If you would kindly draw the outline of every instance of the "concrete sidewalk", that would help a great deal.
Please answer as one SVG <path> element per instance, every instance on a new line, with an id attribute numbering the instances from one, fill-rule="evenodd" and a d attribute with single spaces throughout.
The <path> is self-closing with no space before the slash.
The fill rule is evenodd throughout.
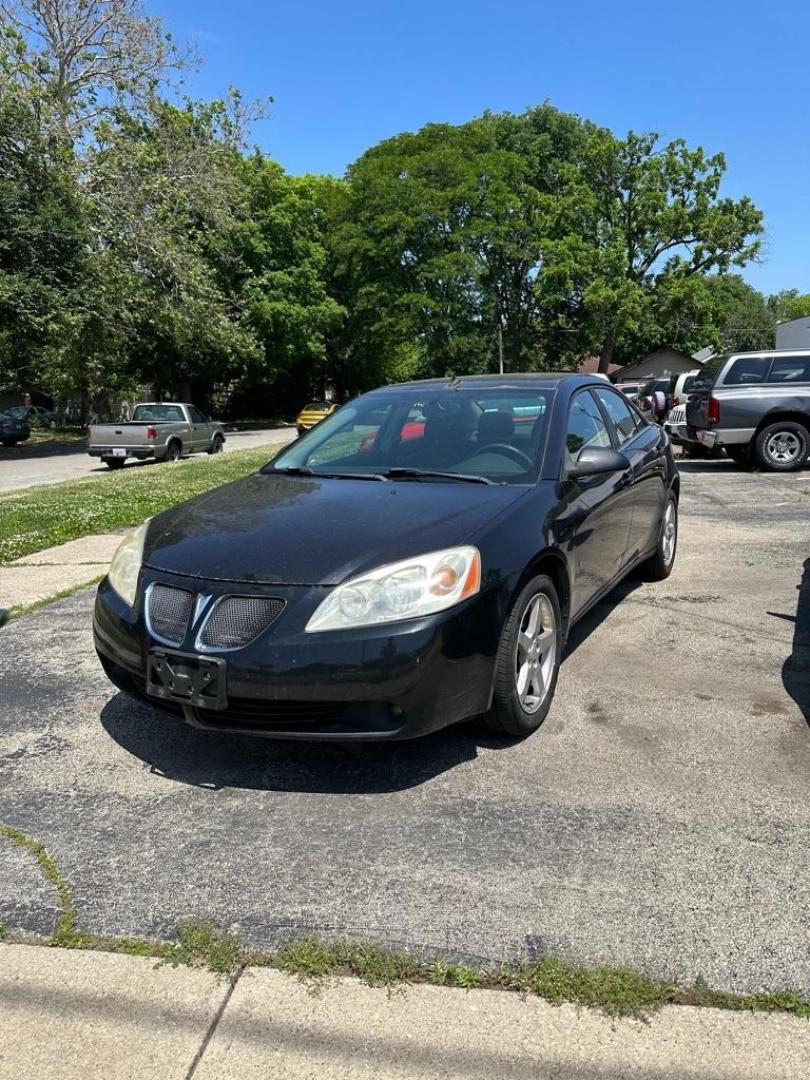
<path id="1" fill-rule="evenodd" d="M 153 959 L 0 944 L 0 1080 L 165 1080 L 386 1080 L 478 1080 L 665 1080 L 795 1080 L 810 1074 L 810 1021 L 781 1016 L 671 1007 L 646 1022 L 631 1020 L 612 1021 L 597 1013 L 496 991 L 465 991 L 423 986 L 376 990 L 349 979 L 334 980 L 315 993 L 295 979 L 270 970 L 248 969 L 233 987 L 206 972 L 160 966 Z"/>
<path id="2" fill-rule="evenodd" d="M 0 568 L 0 608 L 25 608 L 33 604 L 53 597 L 66 590 L 89 584 L 107 572 L 116 549 L 130 529 L 117 532 L 84 537 L 26 556 Z"/>

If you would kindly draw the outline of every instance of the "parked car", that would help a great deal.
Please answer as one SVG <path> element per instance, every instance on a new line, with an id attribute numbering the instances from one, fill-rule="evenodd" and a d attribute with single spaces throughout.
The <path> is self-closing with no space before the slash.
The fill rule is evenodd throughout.
<path id="1" fill-rule="evenodd" d="M 27 440 L 30 436 L 30 426 L 25 419 L 7 411 L 0 414 L 0 442 L 3 446 L 10 447 Z"/>
<path id="2" fill-rule="evenodd" d="M 97 593 L 94 620 L 95 643 L 102 665 L 114 684 L 135 698 L 201 728 L 284 738 L 393 740 L 414 737 L 466 718 L 482 716 L 488 730 L 523 737 L 539 728 L 551 705 L 564 643 L 572 625 L 635 567 L 655 580 L 669 576 L 676 555 L 679 478 L 669 441 L 659 427 L 648 424 L 613 387 L 585 375 L 510 375 L 438 380 L 387 387 L 356 398 L 287 448 L 261 471 L 157 515 L 123 543 Z M 425 417 L 422 435 L 405 439 L 403 432 L 419 416 Z"/>
<path id="3" fill-rule="evenodd" d="M 161 403 L 153 402 L 136 404 L 131 421 L 112 424 L 93 424 L 88 427 L 89 456 L 99 457 L 111 468 L 121 468 L 129 457 L 139 460 L 176 461 L 184 454 L 203 452 L 218 453 L 224 448 L 225 435 L 221 424 L 211 420 L 193 405 L 186 403 Z"/>
<path id="4" fill-rule="evenodd" d="M 303 433 L 337 410 L 338 405 L 334 403 L 326 401 L 313 401 L 308 404 L 299 412 L 295 422 L 299 435 Z"/>
<path id="5" fill-rule="evenodd" d="M 733 353 L 715 357 L 707 363 L 695 382 L 686 412 L 688 436 L 711 448 L 721 447 L 737 462 L 752 460 L 763 469 L 786 472 L 800 469 L 810 456 L 810 351 L 764 351 L 753 353 Z"/>
<path id="6" fill-rule="evenodd" d="M 644 384 L 644 380 L 638 381 L 622 381 L 615 384 L 617 390 L 624 394 L 628 399 L 635 402 L 638 396 L 640 389 Z"/>
<path id="7" fill-rule="evenodd" d="M 648 422 L 659 423 L 663 422 L 671 406 L 671 402 L 669 394 L 670 382 L 670 375 L 649 378 L 641 387 L 635 401 L 636 405 Z"/>
<path id="8" fill-rule="evenodd" d="M 672 376 L 667 391 L 669 409 L 663 422 L 663 426 L 674 445 L 681 447 L 688 457 L 703 457 L 712 456 L 715 452 L 710 450 L 698 441 L 688 437 L 686 419 L 686 406 L 697 378 L 701 372 L 697 370 Z"/>
<path id="9" fill-rule="evenodd" d="M 56 415 L 53 411 L 40 406 L 30 406 L 21 405 L 17 406 L 13 406 L 6 411 L 11 415 L 23 420 L 32 426 L 51 426 L 55 423 Z"/>

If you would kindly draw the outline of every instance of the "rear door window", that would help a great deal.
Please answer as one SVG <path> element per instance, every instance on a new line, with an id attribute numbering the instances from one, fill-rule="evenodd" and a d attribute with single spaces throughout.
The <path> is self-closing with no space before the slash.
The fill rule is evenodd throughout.
<path id="1" fill-rule="evenodd" d="M 771 362 L 769 357 L 754 356 L 750 357 L 740 357 L 732 362 L 722 381 L 723 385 L 756 385 L 763 384 L 766 380 Z"/>
<path id="2" fill-rule="evenodd" d="M 785 383 L 789 384 L 810 382 L 810 356 L 786 356 L 773 359 L 772 365 L 768 377 L 768 383 Z"/>

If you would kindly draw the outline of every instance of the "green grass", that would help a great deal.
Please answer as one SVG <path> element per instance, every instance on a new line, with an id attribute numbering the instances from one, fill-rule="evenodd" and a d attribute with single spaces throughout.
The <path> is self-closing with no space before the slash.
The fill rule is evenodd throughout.
<path id="1" fill-rule="evenodd" d="M 126 469 L 103 476 L 39 487 L 0 495 L 0 566 L 18 558 L 70 540 L 138 524 L 148 517 L 202 492 L 247 475 L 264 465 L 280 449 L 278 445 L 211 456 L 204 455 L 175 464 L 159 464 Z"/>
<path id="2" fill-rule="evenodd" d="M 630 967 L 580 967 L 553 957 L 505 962 L 499 966 L 478 968 L 439 957 L 430 960 L 377 944 L 348 938 L 325 939 L 311 933 L 289 942 L 271 953 L 249 950 L 234 933 L 219 931 L 210 921 L 199 919 L 181 925 L 176 941 L 153 941 L 146 939 L 89 934 L 78 930 L 75 905 L 69 885 L 43 844 L 11 826 L 0 824 L 0 835 L 34 856 L 45 878 L 56 890 L 59 912 L 53 934 L 34 943 L 73 949 L 107 951 L 155 958 L 174 966 L 184 965 L 208 970 L 232 981 L 245 967 L 258 966 L 275 968 L 316 987 L 332 976 L 353 976 L 372 986 L 392 986 L 421 983 L 472 990 L 483 988 L 537 995 L 554 1004 L 572 1003 L 599 1010 L 612 1017 L 649 1016 L 668 1004 L 757 1012 L 779 1012 L 810 1020 L 810 1000 L 791 992 L 743 994 L 713 989 L 700 979 L 692 987 L 652 978 Z M 0 924 L 0 942 L 15 938 Z"/>

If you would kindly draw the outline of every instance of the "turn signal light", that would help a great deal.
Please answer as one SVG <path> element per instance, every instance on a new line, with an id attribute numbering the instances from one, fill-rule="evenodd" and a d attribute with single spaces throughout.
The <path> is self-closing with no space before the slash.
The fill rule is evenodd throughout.
<path id="1" fill-rule="evenodd" d="M 710 396 L 708 400 L 707 413 L 707 419 L 709 424 L 718 424 L 720 421 L 720 404 L 718 399 Z"/>

